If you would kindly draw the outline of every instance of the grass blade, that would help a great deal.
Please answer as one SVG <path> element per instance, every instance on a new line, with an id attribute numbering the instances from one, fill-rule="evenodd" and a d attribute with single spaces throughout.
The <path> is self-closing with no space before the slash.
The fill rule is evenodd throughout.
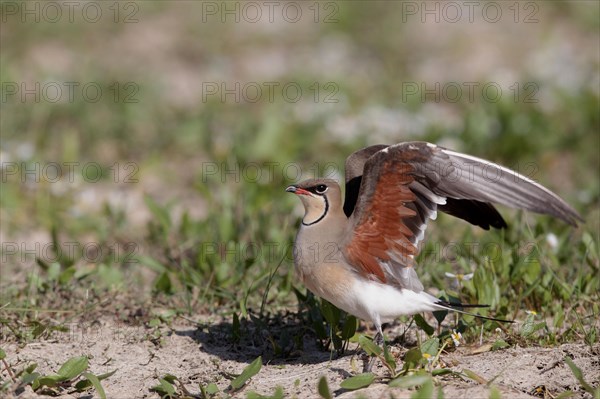
<path id="1" fill-rule="evenodd" d="M 564 358 L 564 362 L 568 365 L 574 375 L 582 387 L 595 398 L 598 398 L 600 395 L 600 389 L 596 390 L 584 379 L 583 373 L 580 368 L 578 368 L 572 360 L 568 356 Z"/>
<path id="2" fill-rule="evenodd" d="M 82 375 L 88 380 L 90 381 L 90 382 L 94 387 L 101 399 L 106 399 L 106 395 L 98 377 L 97 376 L 93 374 L 88 372 L 84 372 Z"/>

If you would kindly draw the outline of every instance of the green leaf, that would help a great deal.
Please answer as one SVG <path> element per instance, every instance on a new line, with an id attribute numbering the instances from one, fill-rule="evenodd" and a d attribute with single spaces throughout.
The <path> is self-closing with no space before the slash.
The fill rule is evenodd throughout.
<path id="1" fill-rule="evenodd" d="M 490 394 L 489 399 L 501 399 L 501 394 L 498 388 L 494 385 L 493 384 L 490 390 Z"/>
<path id="2" fill-rule="evenodd" d="M 161 323 L 161 322 L 160 318 L 152 318 L 148 323 L 148 327 L 154 328 L 152 327 L 158 327 Z"/>
<path id="3" fill-rule="evenodd" d="M 99 380 L 103 380 L 115 374 L 118 369 L 116 369 L 110 372 L 104 373 L 100 375 L 97 376 Z"/>
<path id="4" fill-rule="evenodd" d="M 62 365 L 57 374 L 65 380 L 69 380 L 75 378 L 83 372 L 88 368 L 88 358 L 85 356 L 78 357 L 74 357 L 68 360 Z"/>
<path id="5" fill-rule="evenodd" d="M 537 331 L 546 327 L 546 323 L 542 322 L 536 323 L 534 319 L 536 315 L 530 314 L 529 314 L 526 319 L 520 331 L 520 335 L 524 337 L 528 337 Z"/>
<path id="6" fill-rule="evenodd" d="M 332 334 L 331 337 L 334 347 L 334 349 L 339 350 L 341 350 L 343 346 L 343 343 L 339 336 L 336 334 Z"/>
<path id="7" fill-rule="evenodd" d="M 168 272 L 165 271 L 157 278 L 154 284 L 154 287 L 156 291 L 161 292 L 167 294 L 171 294 L 173 293 L 173 289 L 170 277 L 169 278 Z"/>
<path id="8" fill-rule="evenodd" d="M 1 347 L 0 350 L 0 360 L 1 360 L 6 358 L 6 354 L 4 350 Z"/>
<path id="9" fill-rule="evenodd" d="M 106 399 L 106 395 L 98 377 L 97 376 L 93 374 L 88 372 L 85 372 L 81 375 L 91 382 L 101 399 Z"/>
<path id="10" fill-rule="evenodd" d="M 479 383 L 484 385 L 488 383 L 488 381 L 474 372 L 468 369 L 463 369 L 463 373 L 469 378 Z"/>
<path id="11" fill-rule="evenodd" d="M 495 341 L 491 348 L 492 351 L 503 349 L 508 347 L 511 346 L 502 339 L 497 339 L 499 340 Z"/>
<path id="12" fill-rule="evenodd" d="M 158 378 L 160 385 L 155 386 L 151 388 L 150 389 L 157 392 L 162 396 L 166 396 L 167 395 L 172 396 L 174 395 L 176 391 L 174 387 L 171 383 L 166 380 L 162 378 Z"/>
<path id="13" fill-rule="evenodd" d="M 322 300 L 321 305 L 321 311 L 326 321 L 332 326 L 337 326 L 340 319 L 340 311 L 333 305 L 326 300 Z"/>
<path id="14" fill-rule="evenodd" d="M 32 384 L 33 385 L 32 383 L 40 377 L 40 374 L 36 372 L 32 373 L 28 373 L 23 376 L 21 380 L 21 384 L 24 385 Z"/>
<path id="15" fill-rule="evenodd" d="M 425 399 L 432 398 L 434 389 L 433 380 L 430 378 L 415 392 L 411 395 L 411 399 Z"/>
<path id="16" fill-rule="evenodd" d="M 439 340 L 437 337 L 433 337 L 422 343 L 421 347 L 420 349 L 422 354 L 427 353 L 431 355 L 433 357 L 437 355 L 437 353 L 439 346 Z"/>
<path id="17" fill-rule="evenodd" d="M 33 371 L 37 368 L 38 364 L 36 363 L 32 363 L 26 367 L 24 371 L 29 374 L 29 373 L 33 373 Z"/>
<path id="18" fill-rule="evenodd" d="M 48 280 L 52 281 L 56 281 L 58 278 L 60 274 L 62 268 L 59 262 L 54 262 L 52 263 L 51 263 L 47 273 Z"/>
<path id="19" fill-rule="evenodd" d="M 333 398 L 328 385 L 327 380 L 325 376 L 323 376 L 319 379 L 318 386 L 318 392 L 321 397 L 325 399 L 331 399 Z"/>
<path id="20" fill-rule="evenodd" d="M 206 391 L 209 395 L 213 395 L 219 392 L 219 390 L 218 386 L 214 383 L 209 383 L 206 387 L 205 389 Z"/>
<path id="21" fill-rule="evenodd" d="M 62 271 L 58 277 L 58 281 L 61 285 L 65 285 L 69 283 L 71 280 L 77 269 L 73 266 L 69 266 L 69 267 Z"/>
<path id="22" fill-rule="evenodd" d="M 432 370 L 432 375 L 435 376 L 439 376 L 443 375 L 450 374 L 454 373 L 454 371 L 450 369 L 446 368 L 441 368 L 443 369 L 436 369 Z"/>
<path id="23" fill-rule="evenodd" d="M 84 380 L 79 381 L 75 384 L 75 388 L 79 391 L 82 391 L 88 388 L 88 387 L 92 386 L 92 382 L 91 381 L 87 379 L 82 379 Z M 117 369 L 113 370 L 113 371 L 96 376 L 100 381 L 105 379 L 113 375 L 117 370 Z"/>
<path id="24" fill-rule="evenodd" d="M 594 240 L 591 235 L 587 232 L 584 232 L 582 236 L 582 241 L 584 244 L 586 248 L 586 254 L 589 259 L 598 259 L 599 257 L 597 248 Z"/>
<path id="25" fill-rule="evenodd" d="M 374 380 L 375 376 L 373 373 L 364 373 L 348 378 L 341 382 L 340 387 L 344 389 L 354 390 L 369 386 Z"/>
<path id="26" fill-rule="evenodd" d="M 434 331 L 434 327 L 433 327 L 427 323 L 425 319 L 419 314 L 417 314 L 413 316 L 415 323 L 419 328 L 426 332 L 427 335 L 429 336 L 433 335 Z"/>
<path id="27" fill-rule="evenodd" d="M 380 355 L 382 351 L 382 349 L 378 346 L 371 340 L 362 334 L 359 338 L 358 342 L 360 346 L 369 356 L 376 355 Z"/>
<path id="28" fill-rule="evenodd" d="M 439 310 L 441 311 L 436 311 L 432 312 L 433 315 L 440 325 L 441 325 L 444 320 L 448 314 L 449 312 L 445 310 Z"/>
<path id="29" fill-rule="evenodd" d="M 327 339 L 329 335 L 327 333 L 323 325 L 322 321 L 317 320 L 313 320 L 313 328 L 318 338 L 322 340 Z"/>
<path id="30" fill-rule="evenodd" d="M 444 394 L 442 386 L 439 386 L 438 389 L 437 399 L 444 399 Z"/>
<path id="31" fill-rule="evenodd" d="M 64 377 L 57 375 L 50 375 L 46 376 L 42 376 L 35 380 L 33 386 L 32 384 L 32 388 L 35 390 L 40 387 L 45 386 L 52 387 L 56 386 L 59 382 L 65 381 Z"/>
<path id="32" fill-rule="evenodd" d="M 521 328 L 519 332 L 521 336 L 526 337 L 532 334 L 533 333 L 534 321 L 534 316 L 533 314 L 529 314 L 526 318 L 526 319 Z"/>
<path id="33" fill-rule="evenodd" d="M 262 364 L 262 356 L 257 357 L 252 363 L 245 367 L 241 374 L 237 377 L 231 382 L 231 387 L 233 391 L 238 390 L 245 385 L 248 380 L 257 374 L 261 370 Z"/>
<path id="34" fill-rule="evenodd" d="M 406 353 L 404 359 L 404 370 L 407 370 L 415 368 L 420 362 L 423 357 L 422 354 L 421 350 L 418 348 L 413 348 Z"/>
<path id="35" fill-rule="evenodd" d="M 31 386 L 34 391 L 35 391 L 40 388 L 39 376 L 38 378 L 34 379 Z M 38 374 L 38 377 L 39 375 L 38 373 L 34 373 L 34 374 Z"/>
<path id="36" fill-rule="evenodd" d="M 431 381 L 431 377 L 427 374 L 414 374 L 412 375 L 404 376 L 397 378 L 393 380 L 389 383 L 389 387 L 410 388 L 417 386 L 421 386 L 429 381 Z"/>
<path id="37" fill-rule="evenodd" d="M 45 324 L 35 321 L 31 324 L 34 326 L 31 333 L 33 337 L 33 338 L 37 338 L 43 334 L 46 330 L 49 327 Z"/>
<path id="38" fill-rule="evenodd" d="M 383 348 L 384 358 L 390 369 L 395 372 L 396 367 L 397 365 L 395 359 L 391 353 L 390 353 L 388 345 L 384 344 Z"/>
<path id="39" fill-rule="evenodd" d="M 357 318 L 351 315 L 348 315 L 344 324 L 342 331 L 341 338 L 345 340 L 347 340 L 353 337 L 356 332 L 357 324 Z"/>

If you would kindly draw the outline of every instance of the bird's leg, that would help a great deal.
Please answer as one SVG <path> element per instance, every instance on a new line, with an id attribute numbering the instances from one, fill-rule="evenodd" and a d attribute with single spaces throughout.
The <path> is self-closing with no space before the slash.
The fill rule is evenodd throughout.
<path id="1" fill-rule="evenodd" d="M 374 364 L 377 359 L 378 358 L 374 355 L 372 356 L 368 356 L 365 352 L 363 360 L 364 364 L 363 369 L 363 373 L 370 373 Z"/>
<path id="2" fill-rule="evenodd" d="M 377 356 L 372 356 L 369 358 L 365 352 L 363 372 L 366 373 L 371 372 L 374 364 L 377 359 Z M 382 347 L 382 345 L 385 345 L 385 342 L 381 326 L 377 325 L 377 332 L 373 340 L 373 341 L 377 346 Z"/>
<path id="3" fill-rule="evenodd" d="M 373 340 L 376 345 L 381 347 L 381 346 L 385 344 L 385 343 L 382 332 L 378 331 Z"/>

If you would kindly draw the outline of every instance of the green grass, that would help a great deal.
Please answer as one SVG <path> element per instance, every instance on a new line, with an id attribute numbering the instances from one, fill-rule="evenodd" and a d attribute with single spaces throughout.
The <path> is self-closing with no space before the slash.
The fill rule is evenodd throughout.
<path id="1" fill-rule="evenodd" d="M 390 82 L 417 80 L 403 59 L 410 57 L 410 48 L 397 48 L 397 41 L 388 31 L 395 20 L 378 6 L 365 11 L 382 20 L 373 30 L 366 26 L 363 12 L 343 6 L 339 12 L 342 23 L 322 28 L 323 32 L 342 36 L 387 66 L 370 84 L 340 72 L 336 75 L 294 69 L 276 78 L 283 82 L 336 82 L 340 103 L 289 102 L 225 103 L 214 100 L 185 106 L 170 102 L 156 74 L 123 64 L 93 64 L 105 56 L 96 46 L 88 50 L 84 39 L 92 35 L 87 25 L 22 24 L 9 19 L 3 41 L 0 77 L 3 82 L 23 82 L 31 46 L 47 35 L 90 58 L 79 67 L 56 72 L 42 69 L 35 76 L 39 80 L 99 82 L 106 93 L 98 103 L 79 101 L 63 103 L 9 101 L 2 104 L 2 151 L 18 169 L 14 175 L 3 168 L 0 211 L 3 237 L 0 303 L 0 341 L 17 341 L 21 346 L 88 313 L 158 302 L 165 313 L 148 315 L 146 322 L 169 325 L 176 316 L 195 320 L 198 312 L 214 312 L 232 321 L 230 342 L 248 342 L 259 330 L 269 337 L 271 356 L 286 359 L 302 346 L 302 336 L 309 333 L 325 349 L 344 350 L 350 338 L 359 343 L 355 321 L 312 296 L 293 278 L 291 248 L 299 221 L 297 201 L 283 191 L 300 169 L 310 176 L 343 171 L 343 161 L 350 152 L 372 141 L 370 135 L 390 138 L 373 127 L 343 139 L 330 135 L 332 115 L 365 121 L 365 110 L 376 105 L 387 110 L 402 109 L 413 115 L 426 115 L 429 104 L 417 102 L 402 103 Z M 481 313 L 520 321 L 515 326 L 502 326 L 505 345 L 552 345 L 582 341 L 591 346 L 598 342 L 600 310 L 599 203 L 599 101 L 597 89 L 585 86 L 571 92 L 539 77 L 540 89 L 551 95 L 554 106 L 549 110 L 544 103 L 518 104 L 506 95 L 499 103 L 461 101 L 447 106 L 459 121 L 454 126 L 428 120 L 417 135 L 393 134 L 393 141 L 422 140 L 454 144 L 456 149 L 512 167 L 554 189 L 583 215 L 586 221 L 577 230 L 552 219 L 501 209 L 510 226 L 508 230 L 482 232 L 444 215 L 429 227 L 427 242 L 418 258 L 423 284 L 465 301 L 491 304 Z M 382 381 L 434 390 L 430 380 L 399 380 L 415 371 L 431 374 L 434 368 L 423 356 L 424 342 L 438 342 L 434 359 L 456 329 L 467 343 L 478 342 L 482 329 L 485 342 L 496 343 L 496 323 L 449 315 L 440 331 L 431 319 L 420 321 L 422 339 L 410 369 L 387 363 L 389 372 Z M 207 39 L 202 58 L 220 54 L 220 34 L 231 44 L 232 58 L 242 57 L 244 46 L 224 24 L 199 26 L 182 11 L 172 13 L 181 20 L 180 40 L 196 33 Z M 24 182 L 23 171 L 53 163 L 78 162 L 72 183 L 65 174 L 57 183 L 41 172 L 37 181 Z M 132 81 L 139 87 L 134 104 L 114 100 L 111 83 Z M 107 194 L 99 203 L 86 203 L 83 194 L 92 190 L 135 199 L 127 212 Z M 586 30 L 590 15 L 565 5 L 572 20 L 564 23 Z M 474 278 L 453 289 L 445 273 L 474 273 Z M 152 21 L 167 7 L 145 8 L 142 17 Z M 256 34 L 256 49 L 272 44 L 271 39 Z M 81 249 L 91 245 L 102 250 L 96 258 Z M 551 22 L 558 20 L 559 8 L 550 9 Z M 297 46 L 292 35 L 283 38 L 287 46 Z M 101 175 L 82 167 L 99 164 Z M 549 244 L 548 233 L 556 235 L 557 246 Z M 539 81 L 523 73 L 519 81 Z M 164 390 L 177 378 L 164 378 Z M 137 213 L 150 216 L 140 224 Z M 37 242 L 42 250 L 26 251 Z M 195 57 L 193 49 L 179 57 Z M 17 244 L 16 254 L 7 244 Z"/>

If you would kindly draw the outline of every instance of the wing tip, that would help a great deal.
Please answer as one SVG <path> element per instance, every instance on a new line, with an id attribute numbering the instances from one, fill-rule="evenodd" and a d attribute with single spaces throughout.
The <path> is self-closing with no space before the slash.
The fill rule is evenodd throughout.
<path id="1" fill-rule="evenodd" d="M 538 182 L 529 177 L 494 162 L 445 148 L 439 147 L 441 151 L 452 159 L 461 159 L 464 161 L 470 161 L 488 166 L 492 165 L 502 172 L 514 177 L 514 182 L 525 182 L 539 190 L 535 200 L 543 202 L 540 204 L 535 204 L 529 203 L 528 206 L 504 203 L 497 198 L 488 201 L 498 203 L 515 208 L 524 209 L 541 214 L 546 214 L 557 218 L 574 227 L 578 227 L 578 223 L 584 223 L 582 216 L 557 194 Z"/>
<path id="2" fill-rule="evenodd" d="M 454 302 L 441 300 L 437 303 L 444 306 L 452 307 L 469 308 L 489 308 L 490 306 L 491 305 L 483 304 L 464 304 L 466 303 Z"/>
<path id="3" fill-rule="evenodd" d="M 484 316 L 468 312 L 460 309 L 461 308 L 489 308 L 491 305 L 483 304 L 467 304 L 455 302 L 451 302 L 440 300 L 434 304 L 444 308 L 447 310 L 454 311 L 465 314 L 473 316 L 481 319 L 499 322 L 508 323 L 515 323 L 515 320 L 509 320 Z"/>
<path id="4" fill-rule="evenodd" d="M 576 228 L 579 226 L 578 223 L 584 224 L 585 220 L 578 212 L 573 209 L 571 209 L 571 215 L 570 213 L 571 218 L 569 220 L 565 220 L 568 224 Z"/>

